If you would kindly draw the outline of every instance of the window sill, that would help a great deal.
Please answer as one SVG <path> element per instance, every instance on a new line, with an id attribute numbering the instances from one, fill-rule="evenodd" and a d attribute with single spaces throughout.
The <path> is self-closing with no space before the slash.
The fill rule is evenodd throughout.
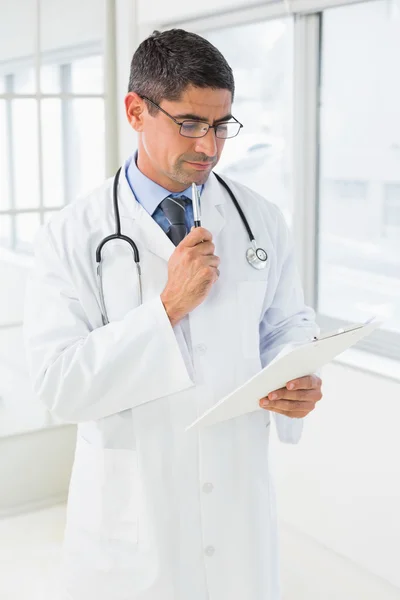
<path id="1" fill-rule="evenodd" d="M 5 248 L 0 247 L 0 261 L 13 265 L 17 266 L 21 266 L 29 269 L 33 266 L 34 262 L 34 258 L 33 254 L 30 254 L 15 252 Z"/>
<path id="2" fill-rule="evenodd" d="M 389 358 L 384 357 L 365 351 L 352 348 L 345 352 L 333 361 L 334 363 L 352 367 L 352 368 L 398 382 L 400 382 L 400 362 Z"/>

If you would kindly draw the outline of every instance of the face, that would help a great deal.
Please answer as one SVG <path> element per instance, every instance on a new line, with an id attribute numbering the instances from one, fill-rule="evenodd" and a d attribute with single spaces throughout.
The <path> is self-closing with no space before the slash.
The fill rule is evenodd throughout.
<path id="1" fill-rule="evenodd" d="M 226 140 L 215 137 L 215 130 L 211 128 L 203 138 L 190 138 L 180 135 L 180 126 L 158 109 L 153 116 L 149 114 L 146 103 L 136 93 L 129 93 L 125 100 L 126 112 L 130 124 L 139 133 L 138 160 L 138 167 L 148 177 L 171 192 L 183 191 L 194 182 L 199 185 L 205 183 L 211 171 L 218 162 Z M 162 100 L 159 106 L 180 122 L 186 119 L 205 121 L 211 125 L 228 120 L 231 114 L 231 92 L 225 89 L 197 88 L 189 86 L 178 101 Z"/>

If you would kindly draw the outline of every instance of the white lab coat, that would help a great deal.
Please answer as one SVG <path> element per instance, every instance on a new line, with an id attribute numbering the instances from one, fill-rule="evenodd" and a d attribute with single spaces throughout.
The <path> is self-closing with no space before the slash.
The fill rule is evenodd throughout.
<path id="1" fill-rule="evenodd" d="M 313 311 L 305 306 L 291 241 L 284 219 L 278 208 L 247 188 L 228 179 L 261 246 L 269 252 L 268 268 L 256 271 L 244 258 L 250 239 L 229 196 L 211 174 L 202 194 L 202 223 L 213 235 L 222 274 L 205 301 L 173 329 L 159 297 L 167 281 L 167 262 L 175 248 L 158 225 L 135 200 L 123 174 L 118 188 L 122 232 L 135 240 L 140 250 L 143 279 L 143 304 L 137 307 L 137 282 L 132 254 L 127 246 L 118 242 L 108 244 L 104 252 L 104 289 L 110 324 L 102 326 L 94 251 L 101 239 L 114 231 L 111 179 L 87 197 L 58 212 L 38 237 L 36 267 L 28 287 L 25 336 L 34 389 L 57 419 L 78 424 L 76 453 L 70 487 L 65 538 L 64 586 L 72 600 L 279 600 L 277 533 L 274 493 L 268 466 L 270 412 L 262 410 L 202 430 L 185 432 L 185 428 L 205 410 L 268 363 L 286 342 L 308 338 L 316 333 Z M 275 415 L 279 439 L 295 444 L 300 438 L 303 421 Z"/>

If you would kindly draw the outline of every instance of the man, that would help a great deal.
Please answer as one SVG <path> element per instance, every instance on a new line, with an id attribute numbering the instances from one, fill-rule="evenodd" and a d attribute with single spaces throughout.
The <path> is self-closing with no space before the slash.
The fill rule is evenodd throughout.
<path id="1" fill-rule="evenodd" d="M 212 173 L 229 138 L 238 133 L 241 125 L 233 116 L 234 82 L 231 69 L 219 51 L 203 38 L 178 29 L 154 34 L 142 43 L 133 57 L 125 106 L 129 123 L 138 134 L 138 152 L 125 163 L 118 180 L 112 178 L 86 198 L 62 210 L 44 229 L 38 239 L 36 269 L 29 287 L 26 320 L 26 341 L 35 390 L 58 419 L 78 424 L 77 447 L 70 489 L 65 540 L 64 586 L 69 598 L 76 600 L 277 600 L 279 596 L 274 498 L 268 470 L 269 414 L 274 413 L 280 440 L 295 443 L 300 438 L 302 421 L 321 397 L 321 381 L 315 374 L 302 378 L 260 401 L 261 410 L 206 428 L 185 430 L 199 415 L 266 365 L 286 343 L 310 338 L 317 332 L 313 311 L 305 306 L 287 227 L 277 207 L 240 184 L 226 180 L 268 256 L 266 269 L 254 269 L 245 259 L 250 243 L 243 222 L 227 191 Z M 202 202 L 202 227 L 194 229 L 191 184 L 197 184 Z M 116 219 L 126 239 L 112 239 L 98 252 L 100 242 L 114 232 Z M 98 282 L 95 263 L 101 258 L 102 282 Z M 142 295 L 134 262 L 140 260 Z M 113 207 L 114 186 L 120 220 Z"/>

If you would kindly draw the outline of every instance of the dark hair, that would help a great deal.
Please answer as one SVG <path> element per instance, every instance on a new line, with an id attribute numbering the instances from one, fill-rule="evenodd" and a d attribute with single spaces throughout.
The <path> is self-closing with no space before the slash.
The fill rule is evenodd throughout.
<path id="1" fill-rule="evenodd" d="M 146 96 L 158 105 L 163 99 L 172 100 L 179 100 L 185 89 L 190 85 L 201 88 L 226 89 L 231 91 L 233 102 L 235 87 L 233 73 L 231 68 L 219 50 L 203 37 L 180 29 L 173 29 L 163 32 L 156 31 L 141 43 L 132 58 L 128 91 L 135 92 L 140 96 Z M 158 110 L 147 102 L 150 114 L 154 114 Z"/>

